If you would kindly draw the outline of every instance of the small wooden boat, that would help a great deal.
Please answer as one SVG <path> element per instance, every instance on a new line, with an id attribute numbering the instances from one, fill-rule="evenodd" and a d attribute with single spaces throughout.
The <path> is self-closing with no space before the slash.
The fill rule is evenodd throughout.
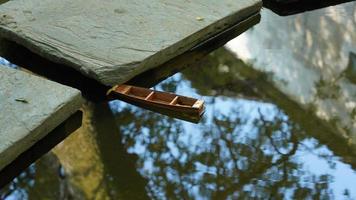
<path id="1" fill-rule="evenodd" d="M 204 112 L 204 101 L 188 97 L 177 95 L 172 93 L 156 91 L 150 89 L 128 85 L 122 84 L 124 85 L 118 85 L 109 90 L 107 94 L 110 98 L 122 100 L 128 103 L 132 104 L 152 110 L 157 111 L 157 109 L 163 111 L 168 111 L 173 112 L 179 115 L 184 115 L 191 118 L 199 118 Z"/>

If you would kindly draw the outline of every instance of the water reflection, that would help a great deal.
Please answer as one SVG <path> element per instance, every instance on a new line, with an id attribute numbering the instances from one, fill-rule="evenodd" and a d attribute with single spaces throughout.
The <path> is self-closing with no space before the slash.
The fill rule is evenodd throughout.
<path id="1" fill-rule="evenodd" d="M 120 124 L 119 128 L 124 135 L 123 142 L 127 147 L 129 152 L 139 155 L 138 168 L 141 174 L 148 179 L 149 195 L 157 199 L 167 199 L 178 196 L 184 199 L 225 199 L 248 198 L 272 198 L 299 199 L 312 198 L 331 199 L 345 195 L 353 195 L 355 181 L 350 181 L 345 188 L 343 176 L 334 176 L 346 172 L 349 176 L 356 177 L 350 166 L 344 164 L 324 145 L 306 133 L 299 125 L 292 122 L 286 114 L 273 104 L 252 100 L 245 100 L 228 97 L 206 97 L 208 99 L 207 114 L 204 122 L 197 126 L 166 118 L 119 103 L 112 105 L 117 112 L 116 117 L 117 121 L 126 121 L 125 125 Z M 187 71 L 182 74 L 195 74 L 191 82 L 182 80 L 181 74 L 170 79 L 170 88 L 175 92 L 189 91 L 192 85 L 199 85 L 201 92 L 215 94 L 220 90 L 232 89 L 222 83 L 230 83 L 229 79 L 221 80 L 211 80 L 211 84 L 217 86 L 213 89 L 195 82 L 210 76 L 202 72 L 201 78 L 191 71 Z M 234 66 L 220 65 L 214 67 L 221 70 L 227 67 L 231 71 L 235 71 Z M 208 72 L 214 71 L 213 67 L 204 65 L 209 68 Z M 132 118 L 126 120 L 130 113 Z M 203 68 L 195 69 L 204 72 Z M 222 59 L 221 55 L 215 57 Z"/>
<path id="2" fill-rule="evenodd" d="M 315 114 L 327 124 L 340 136 L 356 145 L 356 120 L 355 116 L 356 104 L 356 86 L 353 82 L 355 75 L 352 69 L 353 57 L 356 51 L 356 2 L 351 2 L 299 15 L 290 16 L 281 18 L 267 10 L 262 13 L 261 23 L 253 29 L 248 31 L 228 44 L 228 48 L 247 63 L 251 64 L 254 69 L 270 74 L 271 81 L 277 88 L 304 108 Z"/>
<path id="3" fill-rule="evenodd" d="M 17 68 L 17 66 L 11 63 L 7 60 L 1 57 L 0 58 L 0 65 L 8 66 L 9 67 L 13 68 Z"/>
<path id="4" fill-rule="evenodd" d="M 333 124 L 325 124 L 315 115 L 314 110 L 306 110 L 289 98 L 275 83 L 275 76 L 256 70 L 256 66 L 246 64 L 222 48 L 212 53 L 195 66 L 189 68 L 159 84 L 155 88 L 205 99 L 207 103 L 205 118 L 197 125 L 170 118 L 115 101 L 105 104 L 87 103 L 83 108 L 84 116 L 83 127 L 74 133 L 0 192 L 0 198 L 16 199 L 198 199 L 356 199 L 356 193 L 356 148 L 352 142 L 338 137 L 338 132 L 333 130 Z M 326 92 L 332 85 L 318 81 L 320 76 L 303 71 L 299 71 L 292 65 L 290 69 L 277 68 L 281 71 L 289 74 L 290 80 L 301 80 L 317 77 L 319 88 L 319 95 L 330 99 L 333 94 Z M 294 58 L 289 64 L 294 64 L 300 59 L 306 61 L 307 57 Z M 268 43 L 273 47 L 279 46 L 275 43 Z M 297 84 L 289 87 L 304 87 Z M 328 72 L 324 76 L 334 76 Z M 300 92 L 300 96 L 310 94 Z M 343 70 L 332 69 L 339 73 Z M 341 93 L 346 91 L 341 87 Z"/>
<path id="5" fill-rule="evenodd" d="M 269 77 L 256 74 L 247 74 L 243 69 L 251 68 L 235 58 L 223 48 L 211 54 L 194 68 L 190 68 L 159 84 L 156 88 L 189 95 L 198 94 L 207 102 L 206 115 L 201 124 L 197 125 L 163 116 L 116 101 L 110 103 L 111 112 L 107 104 L 96 104 L 88 103 L 83 109 L 85 118 L 82 127 L 27 171 L 13 183 L 3 190 L 2 195 L 10 194 L 9 199 L 14 198 L 36 199 L 40 198 L 61 199 L 65 198 L 84 199 L 202 199 L 270 198 L 281 199 L 326 199 L 355 198 L 356 174 L 349 164 L 344 163 L 343 159 L 352 156 L 343 151 L 342 155 L 336 156 L 330 148 L 314 136 L 323 134 L 324 129 L 314 129 L 312 134 L 305 130 L 303 122 L 297 123 L 280 107 L 277 97 L 273 98 L 262 90 L 257 80 L 267 81 Z M 336 146 L 345 146 L 348 144 L 334 142 Z"/>

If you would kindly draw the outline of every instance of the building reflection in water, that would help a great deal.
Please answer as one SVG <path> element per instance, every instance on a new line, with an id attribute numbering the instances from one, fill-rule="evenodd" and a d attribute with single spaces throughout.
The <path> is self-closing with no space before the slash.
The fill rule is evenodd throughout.
<path id="1" fill-rule="evenodd" d="M 355 147 L 353 142 L 338 136 L 338 132 L 331 128 L 335 124 L 327 123 L 318 117 L 312 109 L 306 109 L 292 96 L 277 84 L 274 77 L 254 65 L 247 64 L 225 49 L 221 47 L 202 60 L 194 67 L 189 68 L 173 76 L 156 86 L 158 89 L 205 99 L 207 108 L 204 119 L 198 125 L 174 119 L 147 111 L 118 101 L 108 103 L 87 103 L 83 108 L 84 116 L 83 127 L 74 133 L 51 152 L 34 164 L 20 176 L 0 192 L 0 198 L 37 199 L 186 199 L 253 199 L 349 199 L 356 198 Z M 298 71 L 297 75 L 306 79 L 315 77 L 308 71 Z M 293 63 L 306 61 L 306 57 L 295 57 Z M 329 71 L 325 74 L 314 76 L 334 76 Z M 343 69 L 332 69 L 341 73 Z M 310 93 L 300 94 L 299 98 Z M 296 65 L 289 69 L 296 70 Z"/>
<path id="2" fill-rule="evenodd" d="M 9 197 L 23 196 L 30 198 L 40 197 L 85 199 L 100 198 L 140 198 L 169 199 L 173 198 L 190 199 L 218 199 L 282 197 L 290 199 L 301 198 L 301 199 L 318 197 L 324 199 L 330 198 L 355 197 L 356 176 L 352 161 L 348 163 L 344 161 L 349 155 L 343 151 L 336 156 L 332 149 L 318 140 L 318 135 L 324 135 L 324 128 L 314 128 L 312 134 L 306 130 L 302 121 L 296 122 L 283 109 L 284 96 L 272 95 L 262 91 L 258 80 L 267 85 L 265 75 L 247 74 L 243 69 L 250 68 L 224 49 L 220 49 L 211 54 L 196 67 L 188 69 L 159 84 L 156 88 L 189 95 L 198 94 L 207 101 L 207 110 L 202 123 L 197 125 L 163 116 L 116 101 L 110 102 L 111 112 L 108 105 L 88 103 L 83 109 L 85 118 L 83 122 L 84 126 L 29 169 L 7 188 L 3 189 L 2 196 L 7 191 L 15 190 Z M 314 120 L 306 113 L 301 114 L 310 121 Z M 344 146 L 348 144 L 336 143 L 335 146 Z"/>

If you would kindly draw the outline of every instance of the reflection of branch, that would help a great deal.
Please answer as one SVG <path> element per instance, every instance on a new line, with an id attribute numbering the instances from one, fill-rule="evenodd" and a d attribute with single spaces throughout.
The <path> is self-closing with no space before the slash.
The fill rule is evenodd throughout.
<path id="1" fill-rule="evenodd" d="M 224 141 L 226 143 L 227 147 L 228 150 L 234 163 L 235 172 L 240 175 L 239 176 L 238 181 L 237 183 L 232 182 L 229 186 L 225 180 L 225 184 L 226 182 L 224 190 L 219 190 L 221 182 L 217 181 L 217 188 L 216 192 L 213 196 L 221 199 L 225 199 L 230 195 L 241 188 L 248 183 L 253 179 L 261 175 L 267 171 L 270 167 L 272 165 L 265 165 L 264 166 L 265 162 L 261 162 L 257 165 L 253 165 L 249 170 L 251 171 L 249 172 L 244 172 L 238 168 L 237 163 L 237 159 L 238 161 L 236 154 L 232 151 L 233 147 L 232 142 L 227 139 L 223 137 L 219 138 Z M 225 167 L 221 167 L 223 168 L 218 168 L 217 177 L 218 181 L 221 178 L 219 177 L 226 178 L 221 176 L 223 175 L 221 174 L 225 174 Z M 215 123 L 219 126 L 216 126 L 221 133 L 223 133 L 224 132 L 221 127 L 217 120 Z M 217 149 L 218 156 L 220 152 L 220 147 L 218 144 Z M 254 150 L 258 150 L 257 146 Z"/>
<path id="2" fill-rule="evenodd" d="M 10 196 L 17 188 L 16 185 L 15 181 L 14 184 L 15 185 L 12 189 L 12 187 L 9 188 L 9 191 L 5 192 L 4 194 L 0 194 L 0 200 L 3 200 Z"/>
<path id="3" fill-rule="evenodd" d="M 223 136 L 219 139 L 221 139 L 226 143 L 227 147 L 228 150 L 234 163 L 234 165 L 233 165 L 236 171 L 239 173 L 241 172 L 238 167 L 237 164 L 237 160 L 236 156 L 233 152 L 232 150 L 233 146 L 232 147 L 231 141 L 229 141 L 225 138 L 223 134 L 221 135 Z M 219 132 L 221 133 L 225 133 L 224 132 L 221 128 L 218 123 L 217 124 L 218 126 L 217 127 Z M 215 122 L 218 122 L 217 118 L 215 121 Z M 232 132 L 228 132 L 231 134 L 232 134 Z M 225 134 L 227 134 L 226 132 Z"/>
<path id="4" fill-rule="evenodd" d="M 148 192 L 148 196 L 152 199 L 160 199 L 158 197 L 152 189 L 153 188 L 149 186 L 149 183 L 147 187 L 146 188 L 146 189 Z"/>
<path id="5" fill-rule="evenodd" d="M 219 195 L 221 191 L 220 189 L 221 187 L 221 181 L 219 181 L 222 177 L 222 179 L 225 178 L 220 175 L 225 174 L 225 170 L 226 170 L 224 166 L 224 163 L 222 163 L 220 159 L 217 160 L 219 165 L 221 165 L 221 163 L 223 167 L 221 168 L 222 167 L 217 167 L 217 176 L 216 187 L 217 195 Z M 217 152 L 217 155 L 221 155 L 221 149 L 219 144 L 218 143 L 216 148 Z"/>
<path id="6" fill-rule="evenodd" d="M 282 155 L 282 157 L 289 157 L 293 155 L 294 155 L 298 148 L 299 144 L 298 138 L 295 135 L 294 131 L 291 131 L 291 141 L 293 144 L 293 146 L 291 150 L 287 153 L 282 153 L 275 144 L 272 137 L 272 133 L 270 133 L 267 131 L 266 130 L 266 135 L 270 141 L 271 145 L 275 150 L 278 154 Z M 264 125 L 268 127 L 269 123 L 270 125 L 271 123 L 264 119 L 263 114 L 262 114 L 260 109 L 258 109 L 258 112 L 260 116 L 260 120 L 262 121 Z M 280 130 L 281 132 L 287 134 L 282 130 Z"/>
<path id="7" fill-rule="evenodd" d="M 27 187 L 32 187 L 27 183 L 34 179 L 33 175 L 30 168 L 28 168 L 18 177 L 13 180 L 7 187 L 5 191 L 5 188 L 0 188 L 0 200 L 6 199 L 7 198 L 13 194 L 14 192 L 18 191 L 22 193 L 28 192 L 30 188 Z M 24 196 L 21 193 L 22 196 L 16 196 L 20 198 Z"/>
<path id="8" fill-rule="evenodd" d="M 180 188 L 185 188 L 183 183 L 182 180 L 183 175 L 182 173 L 183 169 L 181 163 L 180 164 L 179 160 L 176 160 L 177 165 L 175 166 L 179 169 L 175 171 L 178 173 L 178 181 Z M 183 196 L 183 199 L 188 199 L 189 195 L 186 192 L 186 190 L 182 190 L 184 191 L 180 191 L 180 195 Z M 172 158 L 174 158 L 175 157 L 171 151 L 169 149 L 168 151 Z M 180 157 L 182 156 L 177 156 Z"/>

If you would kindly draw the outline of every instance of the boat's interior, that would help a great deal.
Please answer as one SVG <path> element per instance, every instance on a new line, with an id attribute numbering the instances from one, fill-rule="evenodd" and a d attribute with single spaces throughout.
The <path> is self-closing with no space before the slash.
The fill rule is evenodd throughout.
<path id="1" fill-rule="evenodd" d="M 149 101 L 157 102 L 170 105 L 184 106 L 191 107 L 197 102 L 197 100 L 192 98 L 181 96 L 176 95 L 171 93 L 160 92 L 147 89 L 138 87 L 134 87 L 125 85 L 119 85 L 115 90 L 120 93 L 134 97 L 142 99 Z"/>

